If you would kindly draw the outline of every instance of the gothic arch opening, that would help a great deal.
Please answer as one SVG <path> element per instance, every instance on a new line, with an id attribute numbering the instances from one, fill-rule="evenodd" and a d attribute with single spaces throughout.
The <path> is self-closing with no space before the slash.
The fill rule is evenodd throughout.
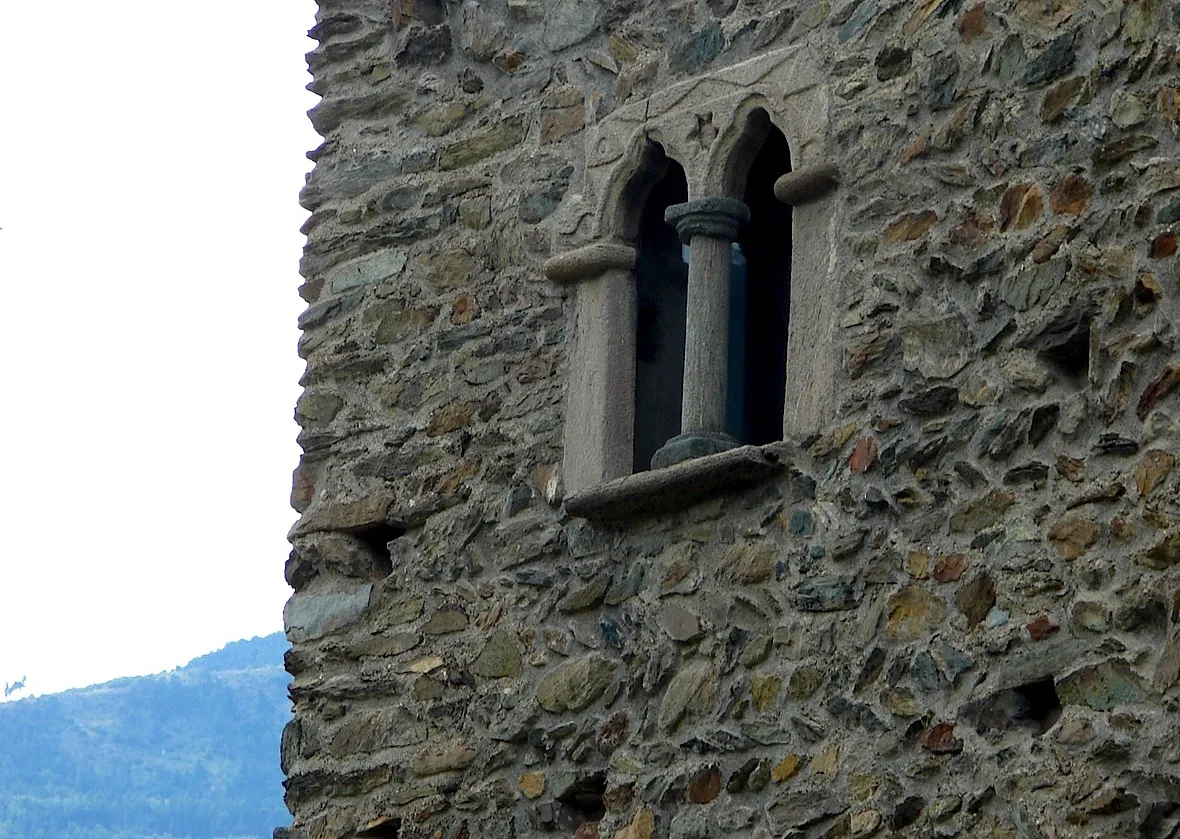
<path id="1" fill-rule="evenodd" d="M 680 432 L 684 366 L 688 267 L 682 255 L 682 247 L 675 228 L 665 222 L 665 211 L 669 206 L 687 201 L 687 177 L 681 165 L 664 155 L 661 146 L 652 143 L 652 153 L 646 156 L 647 173 L 636 173 L 640 182 L 658 177 L 648 193 L 638 220 L 636 241 L 637 255 L 635 272 L 637 301 L 635 367 L 635 400 L 633 450 L 633 467 L 636 472 L 650 469 L 652 456 L 666 441 Z"/>
<path id="2" fill-rule="evenodd" d="M 783 132 L 771 122 L 766 110 L 758 108 L 748 117 L 746 134 L 734 150 L 737 175 L 746 167 L 745 175 L 735 186 L 751 213 L 750 221 L 743 227 L 735 248 L 731 277 L 727 432 L 744 444 L 763 444 L 782 439 L 786 379 L 792 255 L 792 209 L 774 197 L 774 181 L 791 170 L 791 152 Z"/>

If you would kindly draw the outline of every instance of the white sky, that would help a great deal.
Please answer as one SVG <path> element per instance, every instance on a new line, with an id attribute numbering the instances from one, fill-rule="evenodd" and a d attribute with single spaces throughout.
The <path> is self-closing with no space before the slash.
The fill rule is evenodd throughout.
<path id="1" fill-rule="evenodd" d="M 302 155 L 319 143 L 303 112 L 314 104 L 302 55 L 315 44 L 304 35 L 314 22 L 314 0 L 203 0 L 191 3 L 66 1 L 57 4 L 0 2 L 0 80 L 0 293 L 6 319 L 0 334 L 0 683 L 27 675 L 29 692 L 40 693 L 171 668 L 229 641 L 281 629 L 287 529 L 296 516 L 288 505 L 290 474 L 298 458 L 293 410 L 303 363 L 296 356 L 301 210 L 296 197 L 309 163 Z"/>

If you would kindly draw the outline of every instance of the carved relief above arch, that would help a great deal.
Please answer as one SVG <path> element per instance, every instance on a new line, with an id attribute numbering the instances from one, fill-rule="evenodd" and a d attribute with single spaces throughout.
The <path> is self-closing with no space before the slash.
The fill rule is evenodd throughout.
<path id="1" fill-rule="evenodd" d="M 796 169 L 824 163 L 828 143 L 830 96 L 817 54 L 803 45 L 776 51 L 695 79 L 688 80 L 614 111 L 588 132 L 583 211 L 593 212 L 592 237 L 618 236 L 617 217 L 623 186 L 639 167 L 639 156 L 651 140 L 660 144 L 668 156 L 678 161 L 687 174 L 690 198 L 724 194 L 726 166 L 745 127 L 747 115 L 762 107 L 785 135 L 792 150 Z"/>
<path id="2" fill-rule="evenodd" d="M 834 162 L 828 159 L 831 99 L 819 56 L 802 44 L 773 52 L 673 86 L 616 110 L 588 131 L 582 196 L 568 202 L 555 218 L 556 254 L 545 267 L 552 280 L 577 283 L 577 325 L 573 341 L 565 442 L 567 489 L 574 491 L 629 473 L 630 429 L 623 426 L 635 415 L 627 385 L 634 382 L 634 344 L 635 304 L 633 262 L 640 214 L 661 173 L 660 160 L 666 157 L 683 167 L 690 200 L 718 197 L 742 200 L 752 159 L 775 126 L 786 139 L 793 171 L 834 170 Z M 811 431 L 834 413 L 834 387 L 839 366 L 835 348 L 836 299 L 833 275 L 836 200 L 797 206 L 792 216 L 790 323 L 787 352 L 789 384 L 783 412 L 783 436 Z"/>

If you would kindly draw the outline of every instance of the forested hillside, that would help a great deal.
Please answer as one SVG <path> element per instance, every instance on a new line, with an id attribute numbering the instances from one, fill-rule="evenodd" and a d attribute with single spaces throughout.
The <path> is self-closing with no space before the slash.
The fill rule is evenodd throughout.
<path id="1" fill-rule="evenodd" d="M 282 657 L 287 643 L 281 634 L 233 643 L 168 674 L 116 680 L 102 685 L 0 705 L 0 839 L 261 839 L 269 838 L 274 827 L 289 821 L 282 798 L 279 746 L 281 731 L 290 715 Z"/>

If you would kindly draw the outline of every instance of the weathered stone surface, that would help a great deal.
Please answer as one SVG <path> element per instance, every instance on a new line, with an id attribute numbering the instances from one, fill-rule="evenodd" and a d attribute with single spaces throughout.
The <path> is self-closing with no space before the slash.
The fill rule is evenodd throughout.
<path id="1" fill-rule="evenodd" d="M 1084 705 L 1098 711 L 1110 711 L 1122 706 L 1138 704 L 1148 698 L 1148 693 L 1142 681 L 1125 661 L 1114 659 L 1097 665 L 1084 667 L 1072 672 L 1057 681 L 1056 690 L 1062 705 Z"/>
<path id="2" fill-rule="evenodd" d="M 418 753 L 411 764 L 411 768 L 415 775 L 423 777 L 440 774 L 446 772 L 465 769 L 470 766 L 478 755 L 477 751 L 461 743 L 457 743 L 442 747 L 432 747 Z"/>
<path id="3" fill-rule="evenodd" d="M 472 165 L 492 156 L 517 146 L 525 137 L 525 127 L 519 119 L 506 119 L 486 130 L 467 139 L 459 141 L 442 149 L 439 159 L 439 167 L 444 170 L 453 170 Z"/>
<path id="4" fill-rule="evenodd" d="M 346 628 L 356 622 L 368 608 L 373 585 L 363 584 L 335 594 L 296 594 L 289 599 L 284 609 L 284 621 L 289 639 L 293 642 L 308 641 L 328 635 Z"/>
<path id="5" fill-rule="evenodd" d="M 661 609 L 659 621 L 661 627 L 673 640 L 684 642 L 695 640 L 701 635 L 701 629 L 699 619 L 693 612 L 676 602 L 666 602 Z"/>
<path id="6" fill-rule="evenodd" d="M 1180 385 L 1180 362 L 1167 365 L 1148 385 L 1139 399 L 1137 410 L 1137 415 L 1141 420 L 1145 419 L 1154 407 Z"/>
<path id="7" fill-rule="evenodd" d="M 696 662 L 688 665 L 674 676 L 664 693 L 659 709 L 658 720 L 659 729 L 663 732 L 668 733 L 675 730 L 683 719 L 705 713 L 713 707 L 718 686 L 715 673 L 707 663 Z"/>
<path id="8" fill-rule="evenodd" d="M 808 612 L 823 612 L 847 610 L 856 608 L 858 602 L 855 590 L 847 581 L 839 578 L 828 578 L 804 584 L 795 592 L 794 602 L 797 609 Z"/>
<path id="9" fill-rule="evenodd" d="M 1151 547 L 1136 556 L 1136 562 L 1140 565 L 1152 570 L 1162 571 L 1173 567 L 1180 563 L 1180 530 L 1168 534 Z"/>
<path id="10" fill-rule="evenodd" d="M 1136 471 L 1136 484 L 1140 497 L 1147 497 L 1170 473 L 1175 464 L 1176 458 L 1172 453 L 1156 449 L 1145 452 Z"/>
<path id="11" fill-rule="evenodd" d="M 996 594 L 995 583 L 989 574 L 984 572 L 975 576 L 956 590 L 955 602 L 961 612 L 966 615 L 970 626 L 974 627 L 986 617 L 996 602 Z"/>
<path id="12" fill-rule="evenodd" d="M 541 707 L 552 713 L 583 710 L 600 697 L 617 677 L 617 668 L 614 662 L 600 654 L 589 654 L 566 662 L 549 672 L 537 686 L 537 700 Z"/>
<path id="13" fill-rule="evenodd" d="M 1016 494 L 1000 490 L 993 490 L 984 496 L 960 508 L 950 519 L 950 528 L 952 532 L 976 532 L 987 528 L 999 521 L 1001 516 L 1016 502 Z"/>
<path id="14" fill-rule="evenodd" d="M 547 6 L 544 31 L 544 44 L 547 49 L 556 52 L 578 44 L 590 37 L 597 28 L 600 11 L 598 0 L 557 0 Z"/>
<path id="15" fill-rule="evenodd" d="M 1099 525 L 1092 520 L 1071 516 L 1058 521 L 1049 529 L 1048 536 L 1056 548 L 1059 555 L 1067 559 L 1074 559 L 1083 555 L 1097 542 L 1101 532 Z"/>
<path id="16" fill-rule="evenodd" d="M 886 628 L 886 635 L 891 638 L 902 640 L 911 640 L 930 633 L 942 622 L 947 612 L 945 600 L 920 586 L 912 585 L 889 597 L 888 605 L 888 622 Z"/>
<path id="17" fill-rule="evenodd" d="M 504 630 L 496 630 L 489 637 L 471 667 L 473 673 L 486 678 L 509 678 L 518 676 L 521 672 L 522 664 L 521 656 L 515 640 Z"/>
<path id="18" fill-rule="evenodd" d="M 1180 425 L 1174 308 L 1180 279 L 1180 87 L 1174 82 L 1180 17 L 1176 3 L 938 3 L 597 0 L 399 0 L 391 7 L 322 8 L 312 56 L 313 124 L 326 137 L 301 200 L 309 209 L 299 352 L 308 364 L 297 414 L 304 453 L 292 498 L 302 512 L 286 573 L 301 600 L 372 586 L 368 599 L 290 635 L 295 723 L 281 744 L 295 839 L 326 839 L 400 829 L 403 836 L 598 835 L 620 839 L 750 837 L 1153 835 L 1170 826 L 1158 803 L 1180 800 L 1159 774 L 1180 760 L 1172 702 L 1180 677 L 1176 463 Z M 750 221 L 711 229 L 739 239 L 746 280 L 728 312 L 747 340 L 732 343 L 728 382 L 734 438 L 769 440 L 649 471 L 650 452 L 683 430 L 682 312 L 698 312 L 675 231 L 661 222 L 668 205 L 741 198 Z M 715 294 L 740 258 L 720 246 L 703 277 Z M 719 349 L 724 329 L 693 339 L 694 359 Z M 789 317 L 777 307 L 789 256 Z"/>

